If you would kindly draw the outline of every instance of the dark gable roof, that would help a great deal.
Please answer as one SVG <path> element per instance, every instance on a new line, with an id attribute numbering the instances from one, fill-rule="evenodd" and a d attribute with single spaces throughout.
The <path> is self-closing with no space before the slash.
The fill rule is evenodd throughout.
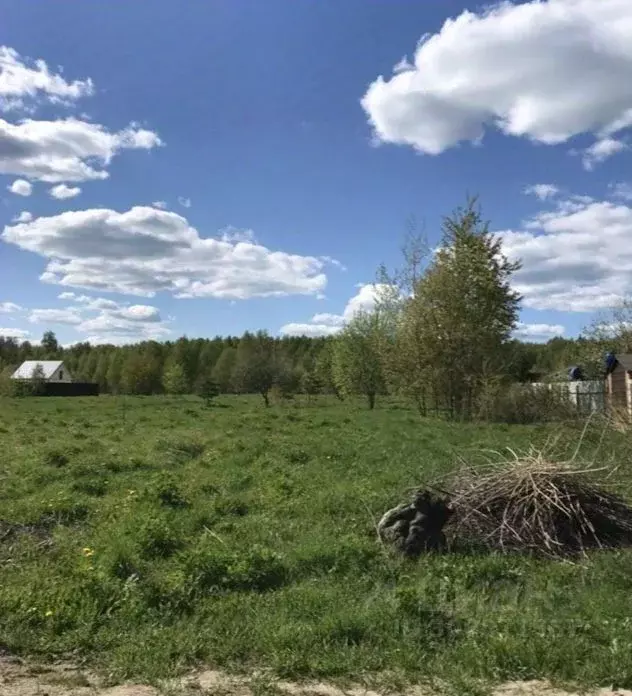
<path id="1" fill-rule="evenodd" d="M 628 353 L 622 354 L 616 354 L 616 358 L 618 363 L 622 365 L 623 368 L 627 371 L 632 371 L 632 354 Z"/>

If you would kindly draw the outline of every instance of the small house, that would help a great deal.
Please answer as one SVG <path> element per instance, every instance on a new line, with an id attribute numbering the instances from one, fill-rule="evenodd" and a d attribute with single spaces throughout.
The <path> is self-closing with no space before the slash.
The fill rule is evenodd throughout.
<path id="1" fill-rule="evenodd" d="M 632 354 L 618 354 L 608 356 L 607 367 L 606 388 L 611 408 L 624 409 L 632 419 Z"/>
<path id="2" fill-rule="evenodd" d="M 30 380 L 34 378 L 36 371 L 40 373 L 42 379 L 48 383 L 72 383 L 72 378 L 71 373 L 65 366 L 63 361 L 45 361 L 29 360 L 22 363 L 18 369 L 12 374 L 12 379 L 21 380 Z M 42 371 L 38 370 L 39 365 Z"/>

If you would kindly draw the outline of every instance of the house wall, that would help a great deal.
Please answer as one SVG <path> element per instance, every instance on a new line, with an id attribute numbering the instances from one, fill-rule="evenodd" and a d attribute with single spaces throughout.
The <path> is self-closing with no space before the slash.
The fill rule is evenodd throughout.
<path id="1" fill-rule="evenodd" d="M 50 383 L 68 383 L 72 382 L 72 378 L 70 373 L 64 365 L 63 365 L 55 371 L 48 381 Z"/>

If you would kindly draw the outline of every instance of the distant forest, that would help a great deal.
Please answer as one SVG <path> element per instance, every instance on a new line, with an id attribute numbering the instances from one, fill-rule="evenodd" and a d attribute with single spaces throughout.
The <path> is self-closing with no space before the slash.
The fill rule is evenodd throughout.
<path id="1" fill-rule="evenodd" d="M 47 331 L 39 344 L 0 336 L 0 371 L 6 376 L 25 360 L 63 359 L 75 380 L 98 383 L 102 392 L 116 394 L 200 393 L 211 378 L 223 393 L 244 393 L 257 390 L 244 383 L 242 376 L 245 365 L 254 359 L 253 354 L 263 346 L 274 359 L 281 387 L 289 393 L 336 393 L 331 372 L 331 357 L 335 338 L 286 337 L 275 338 L 263 333 L 247 333 L 240 337 L 223 337 L 191 339 L 184 336 L 173 342 L 148 341 L 125 346 L 77 344 L 65 349 L 59 345 L 54 333 Z M 555 338 L 543 344 L 512 341 L 507 344 L 502 373 L 511 381 L 522 382 L 565 377 L 570 366 L 580 362 L 590 340 Z"/>

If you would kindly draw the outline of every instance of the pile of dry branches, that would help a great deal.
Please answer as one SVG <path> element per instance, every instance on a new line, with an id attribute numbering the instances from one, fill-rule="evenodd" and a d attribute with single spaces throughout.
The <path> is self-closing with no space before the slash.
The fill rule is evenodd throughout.
<path id="1" fill-rule="evenodd" d="M 464 464 L 449 485 L 450 506 L 454 513 L 451 521 L 452 533 L 460 540 L 500 551 L 528 551 L 555 557 L 565 557 L 582 553 L 589 549 L 632 546 L 632 508 L 622 498 L 610 491 L 615 469 L 578 464 L 575 458 L 565 462 L 549 460 L 544 452 L 531 449 L 523 454 L 510 451 L 511 458 L 478 466 Z"/>

